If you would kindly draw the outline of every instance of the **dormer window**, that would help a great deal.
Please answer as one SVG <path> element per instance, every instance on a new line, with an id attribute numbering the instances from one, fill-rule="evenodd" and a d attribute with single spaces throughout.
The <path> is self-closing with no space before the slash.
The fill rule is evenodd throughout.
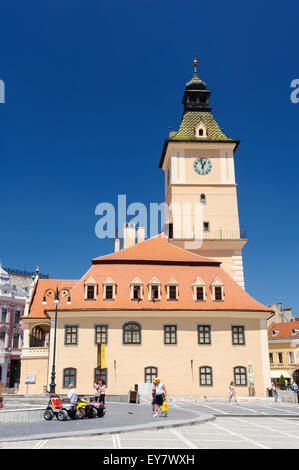
<path id="1" fill-rule="evenodd" d="M 148 300 L 152 301 L 161 300 L 161 284 L 159 280 L 155 277 L 149 282 L 148 287 Z"/>
<path id="2" fill-rule="evenodd" d="M 104 281 L 103 286 L 103 300 L 115 300 L 116 296 L 116 284 L 114 280 L 110 277 L 109 277 Z"/>
<path id="3" fill-rule="evenodd" d="M 193 300 L 196 301 L 205 301 L 206 299 L 206 286 L 203 280 L 199 277 L 198 277 L 192 285 L 191 287 L 192 289 Z"/>
<path id="4" fill-rule="evenodd" d="M 91 277 L 84 283 L 84 289 L 85 291 L 84 296 L 85 300 L 96 300 L 97 296 L 97 284 L 95 280 Z"/>
<path id="5" fill-rule="evenodd" d="M 167 300 L 178 300 L 178 285 L 177 281 L 173 278 L 167 283 L 166 288 L 166 296 Z"/>
<path id="6" fill-rule="evenodd" d="M 224 299 L 224 285 L 223 283 L 219 278 L 215 278 L 211 285 L 212 293 L 212 297 L 213 301 L 223 301 Z"/>
<path id="7" fill-rule="evenodd" d="M 198 138 L 207 138 L 207 129 L 205 125 L 201 122 L 200 122 L 195 129 L 195 137 Z"/>
<path id="8" fill-rule="evenodd" d="M 292 329 L 292 333 L 290 333 L 294 336 L 298 335 L 296 334 L 299 333 L 299 329 Z"/>
<path id="9" fill-rule="evenodd" d="M 279 334 L 279 330 L 273 330 L 272 332 L 272 336 L 277 336 Z"/>
<path id="10" fill-rule="evenodd" d="M 141 280 L 137 277 L 131 282 L 130 287 L 130 299 L 132 300 L 136 300 L 138 301 L 143 300 L 143 284 Z"/>

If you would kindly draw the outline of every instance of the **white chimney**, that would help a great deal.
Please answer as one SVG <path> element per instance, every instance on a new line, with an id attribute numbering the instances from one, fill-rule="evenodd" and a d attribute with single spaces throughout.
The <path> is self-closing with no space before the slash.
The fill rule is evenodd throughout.
<path id="1" fill-rule="evenodd" d="M 140 243 L 144 241 L 145 239 L 145 228 L 142 226 L 138 226 L 137 229 L 137 243 Z"/>
<path id="2" fill-rule="evenodd" d="M 120 239 L 116 238 L 115 241 L 114 253 L 115 252 L 121 251 L 120 250 Z"/>
<path id="3" fill-rule="evenodd" d="M 123 244 L 124 249 L 128 248 L 134 245 L 135 245 L 136 233 L 135 224 L 131 223 L 125 223 L 124 228 L 124 246 Z"/>

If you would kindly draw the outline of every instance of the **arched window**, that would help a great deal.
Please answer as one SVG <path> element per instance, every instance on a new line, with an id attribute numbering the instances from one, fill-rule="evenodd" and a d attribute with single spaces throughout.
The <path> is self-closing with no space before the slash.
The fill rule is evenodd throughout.
<path id="1" fill-rule="evenodd" d="M 205 194 L 201 194 L 200 199 L 200 203 L 202 204 L 206 204 L 206 198 Z"/>
<path id="2" fill-rule="evenodd" d="M 123 344 L 141 344 L 141 325 L 136 322 L 128 322 L 130 323 L 126 323 L 123 327 Z"/>
<path id="3" fill-rule="evenodd" d="M 247 386 L 247 373 L 246 368 L 241 366 L 238 366 L 234 368 L 234 381 L 236 386 Z"/>
<path id="4" fill-rule="evenodd" d="M 203 136 L 204 132 L 203 133 L 203 129 L 199 129 L 198 131 L 198 135 Z"/>
<path id="5" fill-rule="evenodd" d="M 203 366 L 199 368 L 199 377 L 200 385 L 203 386 L 211 386 L 213 385 L 212 374 L 212 368 L 208 366 Z"/>
<path id="6" fill-rule="evenodd" d="M 63 372 L 63 386 L 64 388 L 68 388 L 69 384 L 73 384 L 75 388 L 76 387 L 76 383 L 77 371 L 75 368 L 65 368 Z"/>
<path id="7" fill-rule="evenodd" d="M 154 379 L 158 376 L 158 370 L 157 368 L 153 366 L 150 366 L 145 368 L 145 383 L 153 383 Z"/>

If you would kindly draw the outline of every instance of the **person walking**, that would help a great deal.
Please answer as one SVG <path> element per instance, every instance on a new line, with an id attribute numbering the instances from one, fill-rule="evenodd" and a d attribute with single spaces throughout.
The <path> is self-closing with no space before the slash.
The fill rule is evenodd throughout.
<path id="1" fill-rule="evenodd" d="M 278 400 L 278 387 L 276 382 L 275 380 L 272 384 L 272 388 L 273 392 L 274 400 L 276 403 Z"/>
<path id="2" fill-rule="evenodd" d="M 156 380 L 155 378 L 153 382 L 152 395 L 152 414 L 154 414 L 155 410 L 156 400 L 156 396 L 155 392 L 156 388 Z"/>
<path id="3" fill-rule="evenodd" d="M 159 407 L 162 415 L 162 410 L 163 402 L 167 397 L 167 393 L 165 385 L 162 383 L 161 382 L 160 377 L 157 377 L 155 380 L 155 393 L 156 401 L 155 408 L 155 412 L 152 416 L 157 418 Z"/>
<path id="4" fill-rule="evenodd" d="M 231 400 L 234 398 L 235 403 L 237 406 L 236 391 L 236 390 L 234 386 L 234 382 L 232 381 L 230 382 L 229 391 L 229 404 L 228 402 L 229 406 L 231 404 Z"/>

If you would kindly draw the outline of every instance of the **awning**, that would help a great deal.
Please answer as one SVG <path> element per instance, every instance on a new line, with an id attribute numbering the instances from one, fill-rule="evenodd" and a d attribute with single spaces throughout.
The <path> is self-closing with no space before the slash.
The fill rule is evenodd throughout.
<path id="1" fill-rule="evenodd" d="M 271 378 L 277 378 L 279 379 L 282 374 L 284 377 L 285 378 L 291 378 L 291 376 L 287 371 L 283 370 L 271 370 Z"/>

